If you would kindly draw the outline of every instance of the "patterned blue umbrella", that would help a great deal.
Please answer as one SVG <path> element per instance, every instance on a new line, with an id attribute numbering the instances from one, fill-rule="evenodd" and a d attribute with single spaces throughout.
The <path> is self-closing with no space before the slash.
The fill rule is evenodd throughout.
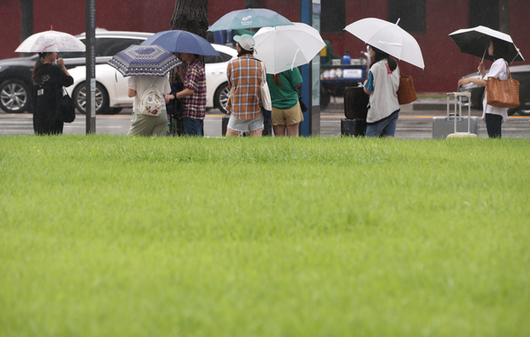
<path id="1" fill-rule="evenodd" d="M 145 40 L 141 45 L 158 45 L 171 52 L 186 53 L 201 55 L 219 56 L 219 54 L 207 40 L 200 36 L 190 32 L 181 30 L 170 30 L 159 32 Z"/>
<path id="2" fill-rule="evenodd" d="M 133 45 L 115 55 L 114 55 L 108 64 L 117 69 L 123 76 L 164 76 L 172 69 L 182 64 L 183 63 L 179 60 L 170 52 L 157 45 L 147 46 L 137 45 Z"/>

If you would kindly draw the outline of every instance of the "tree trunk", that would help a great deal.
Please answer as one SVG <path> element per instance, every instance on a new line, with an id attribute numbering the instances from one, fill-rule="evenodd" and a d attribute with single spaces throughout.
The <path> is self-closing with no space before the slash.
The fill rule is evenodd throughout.
<path id="1" fill-rule="evenodd" d="M 500 0 L 499 3 L 499 30 L 504 33 L 509 34 L 510 30 L 509 9 L 509 0 Z"/>
<path id="2" fill-rule="evenodd" d="M 173 16 L 171 20 L 171 30 L 183 30 L 191 32 L 205 38 L 208 27 L 208 13 L 207 9 L 208 5 L 208 0 L 176 0 L 175 8 Z"/>
<path id="3" fill-rule="evenodd" d="M 33 34 L 33 0 L 20 0 L 21 14 L 21 41 L 22 43 L 25 39 Z"/>

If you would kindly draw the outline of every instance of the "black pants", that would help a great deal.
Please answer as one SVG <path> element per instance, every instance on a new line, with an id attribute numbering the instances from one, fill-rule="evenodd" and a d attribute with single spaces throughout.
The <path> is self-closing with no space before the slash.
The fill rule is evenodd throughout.
<path id="1" fill-rule="evenodd" d="M 488 136 L 491 138 L 500 138 L 502 137 L 501 133 L 501 129 L 502 121 L 503 117 L 500 115 L 498 115 L 486 113 L 485 116 L 485 121 L 487 129 Z"/>

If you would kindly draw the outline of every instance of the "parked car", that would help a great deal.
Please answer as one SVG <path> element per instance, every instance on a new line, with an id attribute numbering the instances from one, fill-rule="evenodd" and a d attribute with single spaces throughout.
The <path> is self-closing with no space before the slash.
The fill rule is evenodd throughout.
<path id="1" fill-rule="evenodd" d="M 517 66 L 511 66 L 510 70 L 513 79 L 517 80 L 520 84 L 519 93 L 520 106 L 512 109 L 508 109 L 508 114 L 511 115 L 517 113 L 522 116 L 530 116 L 530 65 L 521 65 Z M 471 92 L 471 108 L 482 110 L 483 108 L 482 104 L 485 88 L 471 83 L 469 84 L 458 88 L 459 92 Z M 474 73 L 464 76 L 464 78 L 471 78 L 469 77 L 479 78 L 478 73 Z"/>
<path id="2" fill-rule="evenodd" d="M 127 96 L 127 78 L 114 68 L 107 64 L 98 64 L 96 67 L 96 77 L 95 104 L 96 114 L 101 113 L 116 113 L 124 107 L 131 107 L 134 99 Z M 226 71 L 228 61 L 237 57 L 237 52 L 234 48 L 222 45 L 212 44 L 220 56 L 205 56 L 205 67 L 207 90 L 207 97 L 206 108 L 219 108 L 222 112 L 226 112 L 226 106 L 228 99 L 229 92 Z M 70 75 L 74 78 L 74 82 L 72 86 L 66 88 L 73 100 L 77 110 L 82 113 L 85 113 L 86 99 L 86 66 L 83 65 L 69 70 Z"/>
<path id="3" fill-rule="evenodd" d="M 36 54 L 31 56 L 0 60 L 0 108 L 8 113 L 17 113 L 27 111 L 31 111 L 31 90 L 32 86 L 31 79 L 32 71 L 38 56 Z M 96 64 L 106 63 L 113 55 L 133 44 L 139 44 L 154 33 L 134 32 L 110 31 L 103 29 L 97 29 L 95 35 L 96 39 L 95 46 L 95 54 Z M 65 60 L 65 66 L 69 69 L 80 65 L 84 65 L 86 60 L 84 52 L 62 52 L 58 55 Z M 86 37 L 84 33 L 76 36 L 85 43 Z"/>
<path id="4" fill-rule="evenodd" d="M 118 52 L 134 44 L 140 44 L 154 33 L 137 32 L 109 31 L 103 29 L 97 29 L 95 34 L 96 40 L 95 44 L 96 74 L 96 113 L 117 113 L 123 106 L 131 106 L 130 101 L 122 103 L 115 92 L 117 87 L 118 75 L 111 71 L 106 63 Z M 19 113 L 27 111 L 31 112 L 31 75 L 38 55 L 0 60 L 0 108 L 8 113 Z M 206 66 L 208 98 L 207 107 L 217 107 L 224 111 L 229 93 L 225 74 L 227 62 L 238 54 L 231 46 L 214 46 L 219 52 L 220 56 L 205 57 Z M 79 111 L 84 111 L 84 101 L 82 97 L 86 94 L 79 83 L 84 82 L 85 52 L 63 52 L 58 55 L 65 60 L 65 64 L 71 74 L 76 75 L 74 85 L 68 88 L 71 95 L 76 94 L 75 101 Z M 111 74 L 117 85 L 106 85 Z M 86 38 L 84 33 L 76 36 L 84 42 Z M 79 67 L 78 71 L 73 69 Z M 221 77 L 224 81 L 220 82 Z"/>

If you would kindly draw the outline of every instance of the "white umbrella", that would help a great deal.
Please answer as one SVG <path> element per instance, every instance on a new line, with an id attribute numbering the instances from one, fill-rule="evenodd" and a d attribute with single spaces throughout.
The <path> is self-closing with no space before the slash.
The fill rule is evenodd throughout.
<path id="1" fill-rule="evenodd" d="M 310 62 L 325 46 L 324 42 L 318 31 L 314 28 L 304 23 L 293 23 L 293 25 L 261 28 L 254 36 L 255 43 L 256 57 L 264 62 L 266 66 L 267 73 L 276 74 Z"/>
<path id="2" fill-rule="evenodd" d="M 83 52 L 87 49 L 84 43 L 76 37 L 70 34 L 51 30 L 34 34 L 30 36 L 19 45 L 15 52 L 24 53 L 61 52 Z"/>
<path id="3" fill-rule="evenodd" d="M 415 38 L 396 24 L 391 23 L 387 21 L 375 18 L 366 18 L 357 21 L 345 27 L 345 30 L 352 34 L 366 43 L 396 58 L 416 66 L 424 70 L 424 63 L 422 53 L 419 45 Z"/>

